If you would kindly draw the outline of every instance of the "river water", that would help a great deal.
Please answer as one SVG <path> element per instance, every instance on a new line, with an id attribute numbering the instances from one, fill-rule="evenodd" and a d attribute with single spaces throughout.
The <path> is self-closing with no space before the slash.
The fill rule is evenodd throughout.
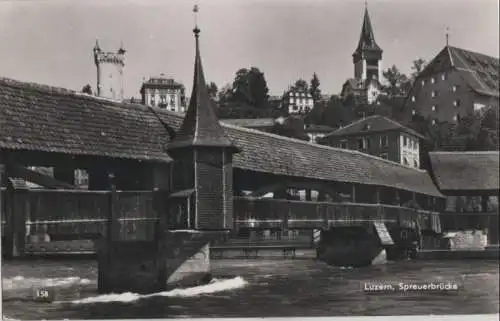
<path id="1" fill-rule="evenodd" d="M 96 293 L 97 283 L 97 265 L 95 261 L 5 261 L 2 267 L 3 289 L 3 314 L 7 319 L 68 319 L 210 317 L 252 317 L 385 315 L 474 314 L 499 313 L 499 276 L 497 262 L 475 261 L 408 261 L 357 269 L 332 267 L 318 261 L 307 259 L 286 260 L 266 259 L 250 260 L 238 259 L 212 260 L 214 280 L 209 285 L 158 293 L 147 296 L 130 293 L 110 295 L 100 295 Z M 403 280 L 420 282 L 437 280 L 457 282 L 460 286 L 459 291 L 423 291 L 408 293 L 368 293 L 363 290 L 365 281 L 378 282 L 398 282 Z M 50 303 L 35 302 L 32 298 L 33 287 L 53 286 L 56 290 L 55 302 Z"/>

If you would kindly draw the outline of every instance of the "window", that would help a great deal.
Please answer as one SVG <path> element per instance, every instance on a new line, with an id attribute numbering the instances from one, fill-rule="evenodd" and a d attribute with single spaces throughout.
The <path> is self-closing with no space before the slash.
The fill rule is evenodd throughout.
<path id="1" fill-rule="evenodd" d="M 362 139 L 358 139 L 358 148 L 359 150 L 366 149 L 367 147 L 367 140 L 363 138 Z"/>
<path id="2" fill-rule="evenodd" d="M 457 122 L 461 121 L 460 120 L 460 115 L 459 114 L 455 114 L 457 115 L 453 116 L 453 120 Z"/>
<path id="3" fill-rule="evenodd" d="M 425 80 L 422 80 L 421 83 L 422 87 L 425 86 L 426 83 Z"/>
<path id="4" fill-rule="evenodd" d="M 475 112 L 478 111 L 482 110 L 485 106 L 484 104 L 474 102 L 473 107 Z"/>
<path id="5" fill-rule="evenodd" d="M 411 102 L 415 102 L 416 100 L 415 96 L 412 96 L 411 100 L 413 101 Z"/>
<path id="6" fill-rule="evenodd" d="M 365 148 L 370 149 L 371 145 L 371 141 L 370 137 L 369 137 L 365 139 Z"/>
<path id="7" fill-rule="evenodd" d="M 436 119 L 432 119 L 432 125 L 436 125 Z"/>
<path id="8" fill-rule="evenodd" d="M 436 91 L 432 91 L 431 93 L 431 97 L 433 98 L 437 97 L 437 92 Z"/>
<path id="9" fill-rule="evenodd" d="M 340 142 L 340 148 L 345 149 L 347 149 L 347 141 L 344 140 Z"/>
<path id="10" fill-rule="evenodd" d="M 455 92 L 457 91 L 458 87 L 455 85 L 452 86 L 452 91 Z"/>
<path id="11" fill-rule="evenodd" d="M 416 115 L 416 111 L 414 108 L 412 111 L 412 115 Z"/>
<path id="12" fill-rule="evenodd" d="M 433 76 L 431 79 L 431 84 L 434 84 L 435 83 L 435 79 Z"/>
<path id="13" fill-rule="evenodd" d="M 388 159 L 388 154 L 386 153 L 382 153 L 381 152 L 380 157 L 384 159 Z"/>
<path id="14" fill-rule="evenodd" d="M 433 112 L 437 112 L 437 105 L 433 105 L 431 109 L 432 109 Z"/>
<path id="15" fill-rule="evenodd" d="M 407 137 L 405 136 L 403 136 L 403 146 L 406 147 L 408 143 L 407 141 Z"/>
<path id="16" fill-rule="evenodd" d="M 447 79 L 447 77 L 446 73 L 443 73 L 441 76 L 441 78 L 443 81 Z"/>
<path id="17" fill-rule="evenodd" d="M 380 141 L 380 145 L 383 147 L 387 147 L 388 145 L 388 138 L 385 134 L 384 136 L 381 136 Z"/>
<path id="18" fill-rule="evenodd" d="M 459 107 L 460 105 L 460 100 L 456 99 L 458 100 L 455 100 L 453 104 L 454 104 L 455 107 Z"/>

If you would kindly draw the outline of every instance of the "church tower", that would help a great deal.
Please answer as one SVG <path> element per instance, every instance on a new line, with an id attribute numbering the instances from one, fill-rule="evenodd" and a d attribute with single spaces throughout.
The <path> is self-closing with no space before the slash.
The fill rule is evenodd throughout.
<path id="1" fill-rule="evenodd" d="M 239 151 L 229 138 L 220 124 L 210 100 L 204 76 L 199 47 L 199 30 L 196 26 L 194 30 L 196 47 L 192 93 L 183 123 L 175 136 L 168 144 L 167 151 L 174 160 L 173 177 L 173 193 L 187 195 L 186 203 L 179 204 L 180 212 L 187 213 L 187 218 L 176 222 L 174 226 L 183 226 L 189 229 L 204 230 L 225 230 L 233 228 L 233 171 L 232 164 L 233 154 Z M 170 201 L 170 206 L 174 211 L 170 216 L 174 218 L 175 212 L 174 202 Z M 187 226 L 178 224 L 183 222 L 187 222 Z"/>
<path id="2" fill-rule="evenodd" d="M 353 54 L 354 72 L 354 78 L 359 81 L 363 82 L 370 81 L 375 78 L 380 81 L 382 74 L 382 68 L 381 64 L 382 56 L 382 50 L 375 41 L 374 34 L 369 15 L 367 6 L 365 6 L 365 10 L 362 28 L 358 46 Z"/>
<path id="3" fill-rule="evenodd" d="M 97 70 L 97 95 L 103 97 L 109 98 L 122 101 L 124 97 L 123 80 L 124 60 L 126 52 L 122 44 L 116 52 L 106 52 L 102 51 L 97 40 L 93 49 L 94 59 Z"/>

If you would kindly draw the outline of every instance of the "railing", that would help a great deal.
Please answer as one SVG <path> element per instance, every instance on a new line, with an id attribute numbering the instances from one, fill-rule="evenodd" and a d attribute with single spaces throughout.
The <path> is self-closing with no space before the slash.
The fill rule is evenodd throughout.
<path id="1" fill-rule="evenodd" d="M 317 202 L 309 202 L 269 199 L 260 199 L 244 197 L 234 197 L 234 209 L 235 227 L 254 228 L 258 229 L 281 228 L 297 229 L 304 228 L 327 228 L 331 226 L 354 225 L 363 225 L 375 221 L 380 221 L 388 223 L 395 223 L 403 226 L 416 228 L 417 224 L 423 230 L 441 231 L 439 213 L 397 206 L 381 204 L 339 203 Z"/>
<path id="2" fill-rule="evenodd" d="M 111 191 L 54 190 L 53 190 L 30 190 L 26 191 L 14 191 L 8 196 L 6 192 L 1 197 L 9 197 L 9 207 L 8 211 L 13 213 L 8 217 L 2 210 L 2 231 L 15 220 L 17 224 L 16 232 L 20 232 L 20 226 L 24 220 L 23 232 L 27 237 L 39 234 L 49 234 L 52 240 L 65 239 L 75 239 L 104 236 L 107 234 L 107 222 L 112 210 L 119 225 L 117 237 L 123 240 L 147 240 L 153 237 L 158 216 L 153 205 L 154 192 L 150 191 L 117 191 L 112 195 Z"/>

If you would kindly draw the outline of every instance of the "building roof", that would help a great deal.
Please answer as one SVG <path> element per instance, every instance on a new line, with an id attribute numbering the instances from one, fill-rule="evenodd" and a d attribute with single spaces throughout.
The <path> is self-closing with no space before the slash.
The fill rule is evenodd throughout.
<path id="1" fill-rule="evenodd" d="M 310 124 L 306 124 L 304 130 L 307 133 L 329 133 L 334 131 L 335 129 L 332 127 L 325 125 Z"/>
<path id="2" fill-rule="evenodd" d="M 364 118 L 360 119 L 325 136 L 323 139 L 333 136 L 347 136 L 371 133 L 384 132 L 397 130 L 402 131 L 425 140 L 425 137 L 413 130 L 393 120 L 383 116 L 378 115 L 374 115 Z"/>
<path id="3" fill-rule="evenodd" d="M 497 58 L 460 48 L 449 46 L 445 46 L 426 67 L 419 76 L 424 77 L 432 74 L 454 68 L 455 69 L 461 71 L 461 77 L 464 79 L 471 89 L 480 94 L 495 97 L 499 97 L 499 77 L 500 63 L 499 58 Z"/>
<path id="4" fill-rule="evenodd" d="M 365 50 L 382 52 L 381 48 L 378 45 L 375 40 L 374 34 L 367 7 L 365 10 L 362 28 L 358 45 L 353 55 L 358 55 Z"/>
<path id="5" fill-rule="evenodd" d="M 164 162 L 172 161 L 165 149 L 169 141 L 168 128 L 178 132 L 183 120 L 183 114 L 147 106 L 121 103 L 54 87 L 44 86 L 4 79 L 0 79 L 0 148 L 5 149 L 42 151 L 63 153 L 75 155 L 89 155 Z M 228 137 L 241 149 L 240 153 L 234 155 L 234 167 L 244 170 L 330 181 L 336 181 L 392 187 L 434 196 L 442 196 L 439 192 L 426 171 L 411 168 L 359 152 L 334 148 L 226 124 L 222 124 Z"/>
<path id="6" fill-rule="evenodd" d="M 171 78 L 167 78 L 162 76 L 160 77 L 151 77 L 146 81 L 142 83 L 141 90 L 140 88 L 141 94 L 146 88 L 159 89 L 184 89 L 184 85 L 178 82 Z"/>
<path id="7" fill-rule="evenodd" d="M 196 146 L 230 148 L 236 150 L 235 146 L 231 140 L 227 137 L 219 122 L 209 97 L 208 91 L 205 80 L 199 48 L 199 28 L 194 28 L 196 48 L 193 87 L 190 102 L 184 119 L 180 128 L 173 139 L 168 143 L 168 150 L 185 147 Z"/>
<path id="8" fill-rule="evenodd" d="M 434 178 L 440 190 L 444 192 L 449 191 L 484 191 L 488 190 L 495 191 L 499 190 L 499 151 L 466 152 L 462 151 L 456 152 L 447 152 L 439 151 L 439 152 L 429 152 L 430 161 Z"/>
<path id="9" fill-rule="evenodd" d="M 246 119 L 222 119 L 221 122 L 232 125 L 249 128 L 256 128 L 254 129 L 263 128 L 267 128 L 271 127 L 275 125 L 276 121 L 274 118 L 259 118 L 251 119 L 253 118 L 250 118 Z"/>

